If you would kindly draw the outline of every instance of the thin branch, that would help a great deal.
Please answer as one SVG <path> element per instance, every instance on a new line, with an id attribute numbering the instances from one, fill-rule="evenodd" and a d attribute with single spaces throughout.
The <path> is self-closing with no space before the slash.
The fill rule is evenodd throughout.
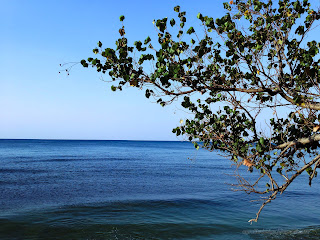
<path id="1" fill-rule="evenodd" d="M 272 195 L 270 195 L 266 201 L 262 204 L 259 210 L 256 215 L 256 218 L 252 219 L 251 218 L 248 222 L 252 224 L 252 222 L 257 222 L 260 214 L 262 210 L 265 206 L 267 204 L 276 198 L 276 194 L 277 195 L 279 191 L 277 190 L 275 191 L 274 191 Z"/>

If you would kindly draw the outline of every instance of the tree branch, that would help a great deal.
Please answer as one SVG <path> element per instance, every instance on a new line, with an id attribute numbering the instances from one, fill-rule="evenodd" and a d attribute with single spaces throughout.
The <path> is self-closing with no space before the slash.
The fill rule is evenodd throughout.
<path id="1" fill-rule="evenodd" d="M 307 138 L 302 138 L 295 141 L 287 142 L 279 145 L 273 148 L 276 149 L 281 149 L 285 148 L 289 146 L 293 146 L 299 144 L 303 145 L 318 141 L 320 141 L 320 134 L 316 134 Z"/>

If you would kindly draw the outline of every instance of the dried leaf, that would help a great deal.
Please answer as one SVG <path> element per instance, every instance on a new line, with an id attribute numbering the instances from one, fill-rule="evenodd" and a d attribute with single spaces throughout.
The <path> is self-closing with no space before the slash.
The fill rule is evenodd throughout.
<path id="1" fill-rule="evenodd" d="M 313 132 L 317 132 L 320 128 L 320 125 L 315 125 L 317 126 L 313 127 Z"/>
<path id="2" fill-rule="evenodd" d="M 248 167 L 252 167 L 254 165 L 250 160 L 246 159 L 244 159 L 242 164 Z"/>

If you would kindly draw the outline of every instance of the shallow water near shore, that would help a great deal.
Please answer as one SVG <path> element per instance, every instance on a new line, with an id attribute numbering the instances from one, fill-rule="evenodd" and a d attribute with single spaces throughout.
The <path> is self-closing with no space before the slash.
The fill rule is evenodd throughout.
<path id="1" fill-rule="evenodd" d="M 0 140 L 0 239 L 320 239 L 320 211 L 319 207 L 320 193 L 319 179 L 315 178 L 312 188 L 308 186 L 307 176 L 303 176 L 281 196 L 264 209 L 258 223 L 250 225 L 247 221 L 255 216 L 261 202 L 250 202 L 260 197 L 232 191 L 229 184 L 235 183 L 234 169 L 229 161 L 215 153 L 194 149 L 191 143 L 183 142 L 121 141 L 7 140 Z M 249 175 L 244 166 L 242 174 Z"/>

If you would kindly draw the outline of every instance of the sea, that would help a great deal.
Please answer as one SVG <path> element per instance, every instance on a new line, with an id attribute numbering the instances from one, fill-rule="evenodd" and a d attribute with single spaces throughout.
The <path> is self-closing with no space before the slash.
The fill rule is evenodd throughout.
<path id="1" fill-rule="evenodd" d="M 214 239 L 219 240 L 236 239 L 320 239 L 320 191 L 319 177 L 315 178 L 311 188 L 308 184 L 308 176 L 304 174 L 296 179 L 286 192 L 264 208 L 257 223 L 250 224 L 248 220 L 254 218 L 262 202 L 261 196 L 243 193 L 234 188 L 236 167 L 226 158 L 218 152 L 211 152 L 204 150 L 196 150 L 191 143 L 175 141 L 110 141 L 64 140 L 4 140 L 0 141 L 0 240 L 25 239 L 142 239 Z M 237 170 L 249 179 L 252 175 L 244 165 Z"/>

